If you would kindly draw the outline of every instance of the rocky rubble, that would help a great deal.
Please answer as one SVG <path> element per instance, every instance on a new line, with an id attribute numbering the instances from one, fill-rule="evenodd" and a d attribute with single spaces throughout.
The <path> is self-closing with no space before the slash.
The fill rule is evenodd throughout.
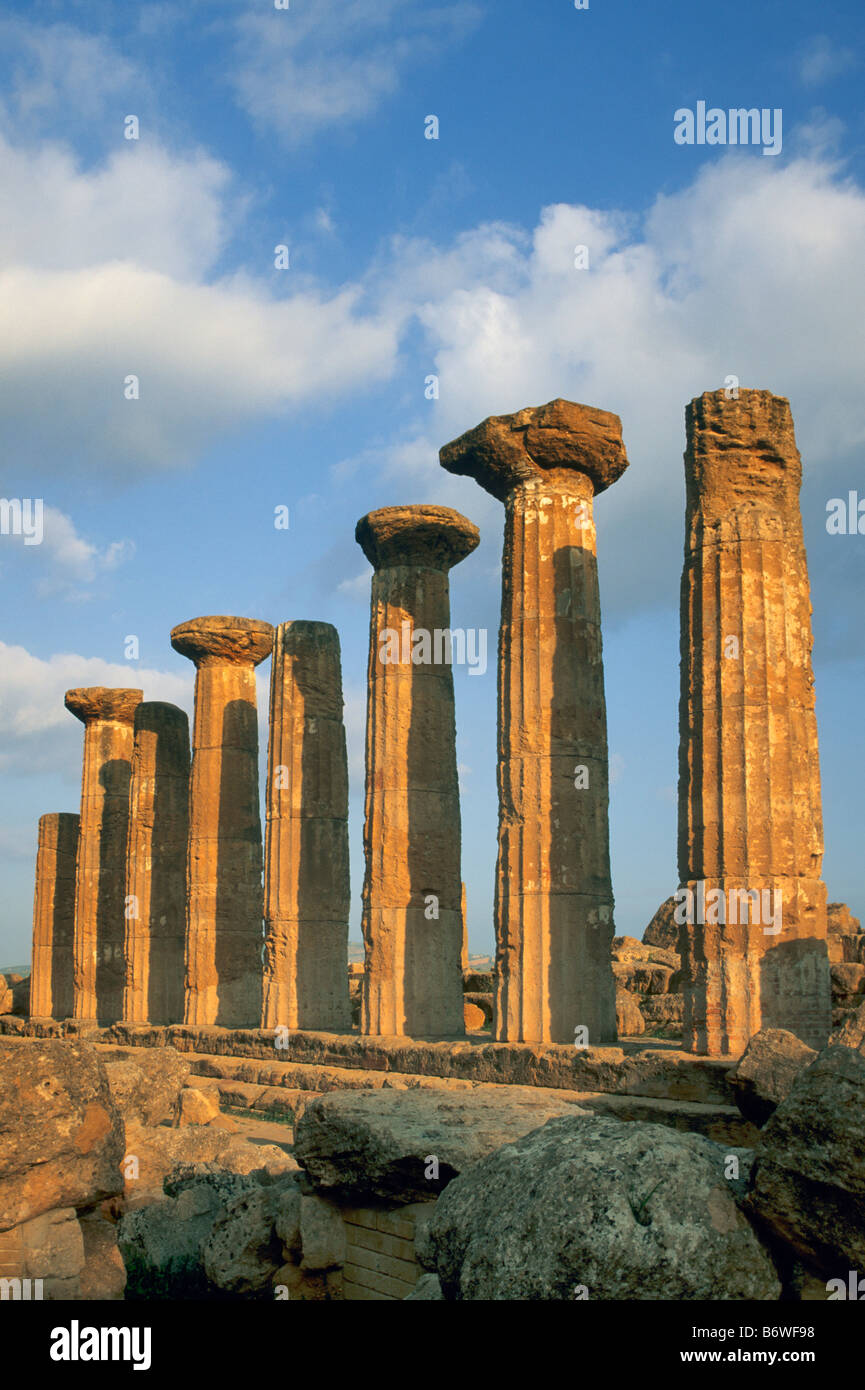
<path id="1" fill-rule="evenodd" d="M 104 1067 L 94 1049 L 86 1043 L 32 1042 L 0 1038 L 0 1227 L 0 1266 L 5 1277 L 42 1280 L 45 1299 L 122 1298 L 126 1275 L 115 1240 L 114 1219 L 117 1199 L 124 1185 L 119 1166 L 124 1152 L 123 1121 L 111 1095 Z"/>

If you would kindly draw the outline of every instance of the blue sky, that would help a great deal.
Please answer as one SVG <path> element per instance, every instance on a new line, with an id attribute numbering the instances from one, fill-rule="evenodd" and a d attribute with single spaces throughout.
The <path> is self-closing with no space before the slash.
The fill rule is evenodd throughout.
<path id="1" fill-rule="evenodd" d="M 359 937 L 363 735 L 369 568 L 352 536 L 357 518 L 378 505 L 424 501 L 456 506 L 481 527 L 482 546 L 452 573 L 453 624 L 497 631 L 502 513 L 494 499 L 438 468 L 437 447 L 489 415 L 564 396 L 620 413 L 631 469 L 596 505 L 612 776 L 611 832 L 617 931 L 638 934 L 675 884 L 679 576 L 682 560 L 684 404 L 728 377 L 790 397 L 804 463 L 803 514 L 812 580 L 828 895 L 865 909 L 862 691 L 865 686 L 865 537 L 826 534 L 826 501 L 865 486 L 865 115 L 862 104 L 865 14 L 860 3 L 666 3 L 481 0 L 291 0 L 290 8 L 209 0 L 128 5 L 31 0 L 6 5 L 0 33 L 0 412 L 5 497 L 43 497 L 47 513 L 42 546 L 0 535 L 0 772 L 0 964 L 28 959 L 37 816 L 78 806 L 82 728 L 61 706 L 70 685 L 130 684 L 191 710 L 192 668 L 168 643 L 172 625 L 202 613 L 331 620 L 341 632 L 352 782 L 352 937 Z M 495 849 L 495 661 L 482 678 L 455 671 L 471 949 L 490 950 Z M 783 110 L 783 151 L 675 144 L 674 111 L 700 102 Z M 290 530 L 274 530 L 274 507 L 290 507 Z M 127 635 L 139 637 L 140 661 L 123 659 Z M 139 376 L 140 399 L 123 398 L 126 375 Z M 123 138 L 127 115 L 139 117 L 139 140 Z M 423 138 L 427 115 L 439 117 L 439 140 Z M 289 246 L 290 269 L 273 266 L 278 244 Z M 575 245 L 589 247 L 589 269 L 574 267 Z M 423 394 L 428 374 L 440 377 L 437 401 Z"/>

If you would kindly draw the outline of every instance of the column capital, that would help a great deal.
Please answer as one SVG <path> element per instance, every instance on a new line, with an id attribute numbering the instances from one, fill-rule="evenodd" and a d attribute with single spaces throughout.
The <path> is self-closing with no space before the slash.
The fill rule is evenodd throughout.
<path id="1" fill-rule="evenodd" d="M 133 725 L 136 709 L 143 699 L 142 689 L 92 687 L 70 689 L 65 693 L 64 704 L 68 710 L 86 725 L 95 720 L 107 720 L 117 723 Z"/>
<path id="2" fill-rule="evenodd" d="M 412 565 L 446 571 L 461 561 L 477 547 L 480 538 L 478 528 L 454 509 L 432 505 L 407 505 L 382 508 L 368 514 L 359 520 L 356 527 L 355 538 L 375 570 Z"/>
<path id="3" fill-rule="evenodd" d="M 802 470 L 789 401 L 766 390 L 740 388 L 737 398 L 728 398 L 723 388 L 694 397 L 686 408 L 686 435 L 685 468 L 689 508 L 697 501 L 715 500 L 727 512 L 742 504 L 779 506 L 797 509 Z"/>
<path id="4" fill-rule="evenodd" d="M 486 490 L 503 502 L 514 487 L 532 480 L 559 481 L 549 475 L 563 471 L 587 476 L 596 495 L 607 488 L 621 476 L 628 465 L 619 416 L 560 398 L 539 407 L 528 407 L 512 415 L 492 416 L 441 449 L 439 462 L 448 472 L 473 478 Z"/>
<path id="5" fill-rule="evenodd" d="M 198 666 L 225 663 L 237 665 L 258 665 L 271 654 L 274 635 L 273 626 L 264 621 L 232 616 L 207 616 L 190 620 L 175 627 L 171 633 L 171 643 L 175 650 L 188 657 Z"/>

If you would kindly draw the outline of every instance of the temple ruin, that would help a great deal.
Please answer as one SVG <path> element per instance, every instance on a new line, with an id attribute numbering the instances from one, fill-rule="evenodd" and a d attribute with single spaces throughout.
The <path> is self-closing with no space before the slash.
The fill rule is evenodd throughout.
<path id="1" fill-rule="evenodd" d="M 361 1023 L 362 1033 L 438 1037 L 463 1034 L 461 837 L 452 664 L 435 658 L 434 634 L 450 632 L 449 570 L 475 549 L 480 537 L 475 525 L 453 510 L 434 506 L 387 507 L 359 520 L 355 536 L 373 567 L 369 645 L 364 846 L 366 866 L 363 894 L 363 932 L 366 958 Z"/>
<path id="2" fill-rule="evenodd" d="M 492 417 L 441 450 L 441 465 L 450 472 L 470 476 L 505 505 L 498 699 L 499 843 L 496 888 L 496 1036 L 499 1040 L 602 1044 L 616 1040 L 615 988 L 611 966 L 613 913 L 608 824 L 608 762 L 593 498 L 619 478 L 628 465 L 617 416 L 559 400 L 509 416 Z"/>
<path id="3" fill-rule="evenodd" d="M 741 389 L 734 399 L 721 389 L 694 399 L 686 409 L 686 544 L 681 596 L 681 650 L 679 868 L 683 897 L 684 1042 L 692 1052 L 739 1054 L 760 1027 L 787 1028 L 812 1047 L 824 1046 L 831 1026 L 825 883 L 820 879 L 823 845 L 819 759 L 813 670 L 810 593 L 799 503 L 801 468 L 789 402 L 766 391 Z"/>
<path id="4" fill-rule="evenodd" d="M 264 896 L 265 952 L 261 1026 L 339 1030 L 350 1028 L 351 1019 L 347 971 L 350 898 L 348 822 L 348 774 L 338 631 L 328 623 L 299 621 L 282 623 L 275 631 L 271 677 Z"/>
<path id="5" fill-rule="evenodd" d="M 738 1055 L 761 1027 L 788 1029 L 813 1048 L 824 1044 L 832 1021 L 808 577 L 799 507 L 801 466 L 788 402 L 766 391 L 704 393 L 686 409 L 686 539 L 681 616 L 678 956 L 671 898 L 652 923 L 652 958 L 633 965 L 640 942 L 614 937 L 608 818 L 608 756 L 593 499 L 621 477 L 628 464 L 617 416 L 563 400 L 486 420 L 440 451 L 444 469 L 475 480 L 505 506 L 498 678 L 498 845 L 494 1001 L 469 968 L 461 847 L 449 572 L 478 546 L 478 529 L 455 510 L 429 505 L 385 507 L 362 517 L 355 535 L 371 567 L 362 913 L 365 964 L 348 967 L 349 876 L 348 785 L 339 636 L 329 623 L 205 616 L 172 629 L 171 644 L 197 667 L 191 757 L 187 716 L 137 690 L 71 689 L 65 705 L 85 726 L 80 816 L 55 812 L 40 820 L 35 892 L 31 1014 L 81 1024 L 262 1030 L 267 1043 L 291 1030 L 294 1050 L 358 1047 L 365 1057 L 410 1059 L 400 1039 L 427 1040 L 414 1061 L 448 1076 L 450 1040 L 469 1042 L 490 1019 L 503 1077 L 524 1078 L 526 1048 L 573 1073 L 583 1052 L 610 1047 L 620 1031 L 633 1046 L 633 1010 L 616 983 L 641 971 L 651 991 L 677 977 L 684 1049 L 694 1060 Z M 271 655 L 265 851 L 262 855 L 255 669 Z M 653 1022 L 676 1017 L 654 999 Z"/>

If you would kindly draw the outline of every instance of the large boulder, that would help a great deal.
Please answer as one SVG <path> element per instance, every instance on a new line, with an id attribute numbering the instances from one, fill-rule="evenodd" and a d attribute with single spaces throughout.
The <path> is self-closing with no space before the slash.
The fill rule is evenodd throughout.
<path id="1" fill-rule="evenodd" d="M 679 935 L 681 928 L 675 921 L 674 915 L 676 906 L 676 899 L 673 894 L 662 903 L 646 928 L 642 939 L 645 944 L 662 948 L 675 952 L 679 951 Z"/>
<path id="2" fill-rule="evenodd" d="M 680 957 L 674 950 L 668 949 L 627 936 L 613 938 L 611 953 L 613 962 L 648 965 L 653 964 L 667 966 L 672 972 L 678 970 L 681 965 Z"/>
<path id="3" fill-rule="evenodd" d="M 5 974 L 0 974 L 0 1015 L 14 1015 L 20 1017 L 29 1017 L 30 983 L 30 976 L 24 976 L 13 972 Z"/>
<path id="4" fill-rule="evenodd" d="M 841 1045 L 865 1052 L 865 1000 L 859 1007 L 848 1015 L 842 1025 L 832 1033 L 829 1040 L 831 1045 Z"/>
<path id="5" fill-rule="evenodd" d="M 767 1231 L 805 1264 L 831 1277 L 844 1276 L 852 1269 L 865 1271 L 865 1055 L 844 1046 L 829 1046 L 796 1077 L 786 1099 L 782 1100 L 762 1131 L 757 1145 L 747 1208 Z"/>
<path id="6" fill-rule="evenodd" d="M 731 1181 L 726 1178 L 731 1153 L 706 1138 L 650 1124 L 624 1123 L 607 1116 L 561 1117 L 493 1153 L 456 1178 L 438 1200 L 429 1229 L 423 1261 L 437 1272 L 446 1300 L 564 1301 L 584 1297 L 594 1300 L 772 1300 L 782 1291 L 771 1258 L 738 1206 Z"/>
<path id="7" fill-rule="evenodd" d="M 733 1088 L 737 1105 L 743 1116 L 759 1127 L 765 1124 L 780 1102 L 788 1096 L 799 1073 L 819 1055 L 791 1032 L 781 1029 L 763 1029 L 752 1036 L 745 1051 L 736 1066 L 726 1075 Z"/>
<path id="8" fill-rule="evenodd" d="M 267 1175 L 259 1172 L 242 1175 L 227 1171 L 216 1164 L 203 1163 L 180 1168 L 165 1184 L 165 1197 L 126 1213 L 118 1225 L 118 1240 L 130 1277 L 129 1297 L 137 1299 L 159 1297 L 187 1298 L 212 1294 L 214 1289 L 205 1272 L 202 1253 L 216 1223 L 225 1216 L 230 1203 L 237 1197 L 260 1188 Z"/>
<path id="9" fill-rule="evenodd" d="M 629 1037 L 638 1036 L 645 1032 L 645 1020 L 641 1011 L 640 1002 L 628 989 L 616 986 L 616 1009 L 617 1031 L 619 1037 Z"/>
<path id="10" fill-rule="evenodd" d="M 249 1296 L 263 1291 L 283 1264 L 282 1241 L 276 1228 L 282 1201 L 287 1189 L 294 1191 L 296 1184 L 294 1174 L 275 1179 L 271 1184 L 256 1187 L 229 1200 L 223 1212 L 216 1220 L 202 1247 L 202 1261 L 208 1280 L 217 1288 L 235 1296 Z"/>
<path id="11" fill-rule="evenodd" d="M 487 1154 L 544 1123 L 553 1116 L 575 1113 L 573 1100 L 526 1095 L 525 1089 L 502 1086 L 481 1091 L 444 1092 L 424 1089 L 331 1092 L 307 1108 L 298 1123 L 294 1154 L 323 1196 L 331 1192 L 347 1197 L 410 1203 L 438 1194 L 455 1176 Z"/>
<path id="12" fill-rule="evenodd" d="M 132 1124 L 127 1126 L 126 1157 L 124 1164 L 126 1206 L 131 1209 L 162 1198 L 165 1183 L 171 1181 L 174 1175 L 192 1165 L 213 1164 L 228 1173 L 244 1175 L 264 1169 L 273 1176 L 286 1172 L 297 1172 L 298 1165 L 292 1156 L 278 1145 L 260 1145 L 210 1124 L 205 1126 L 191 1125 L 180 1128 L 143 1126 Z"/>
<path id="13" fill-rule="evenodd" d="M 134 1057 L 124 1054 L 109 1054 L 105 1059 L 105 1066 L 113 1098 L 126 1121 L 147 1125 L 158 1125 L 174 1117 L 180 1091 L 186 1084 L 191 1071 L 191 1061 L 174 1048 L 166 1046 L 159 1048 L 138 1048 Z"/>
<path id="14" fill-rule="evenodd" d="M 827 905 L 829 959 L 833 964 L 850 963 L 865 963 L 865 940 L 859 919 L 852 915 L 847 905 L 842 903 L 831 903 Z"/>
<path id="15" fill-rule="evenodd" d="M 4 1081 L 0 1090 L 0 1231 L 10 1228 L 56 1208 L 88 1208 L 123 1190 L 120 1163 L 124 1153 L 124 1123 L 113 1101 L 102 1062 L 93 1046 L 81 1041 L 0 1038 L 0 1072 Z"/>
<path id="16" fill-rule="evenodd" d="M 640 1008 L 647 1026 L 662 1025 L 670 1025 L 670 1032 L 681 1032 L 681 1027 L 684 1017 L 684 995 L 680 993 L 667 993 L 669 994 L 650 995 L 640 998 Z"/>

